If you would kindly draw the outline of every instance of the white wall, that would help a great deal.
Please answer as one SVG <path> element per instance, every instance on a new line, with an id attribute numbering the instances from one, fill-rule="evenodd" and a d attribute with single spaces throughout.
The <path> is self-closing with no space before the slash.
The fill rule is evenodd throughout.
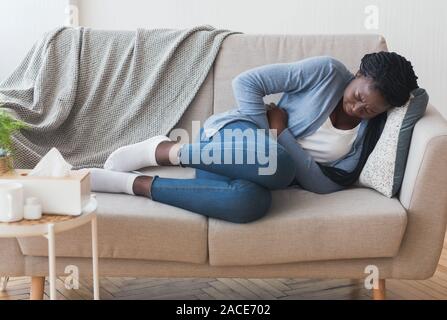
<path id="1" fill-rule="evenodd" d="M 63 0 L 0 0 L 0 80 L 3 80 L 23 58 L 27 51 L 31 48 L 33 44 L 44 32 L 64 24 L 65 16 L 64 12 L 67 2 Z"/>
<path id="2" fill-rule="evenodd" d="M 312 33 L 379 33 L 385 36 L 390 50 L 400 53 L 412 62 L 419 77 L 419 83 L 429 91 L 431 101 L 447 118 L 447 94 L 445 78 L 447 71 L 447 35 L 447 1 L 441 0 L 287 0 L 223 0 L 219 1 L 201 0 L 170 0 L 156 1 L 134 0 L 81 0 L 80 14 L 82 25 L 98 28 L 115 29 L 131 29 L 139 27 L 163 27 L 182 28 L 200 24 L 210 24 L 216 27 L 251 33 L 289 34 Z M 379 10 L 379 29 L 367 30 L 364 25 L 366 17 L 365 8 L 369 5 L 376 5 Z"/>
<path id="3" fill-rule="evenodd" d="M 134 29 L 138 27 L 153 28 L 183 28 L 201 24 L 210 24 L 216 27 L 251 33 L 289 34 L 312 33 L 381 33 L 387 39 L 390 50 L 398 52 L 412 61 L 416 71 L 420 78 L 419 83 L 429 91 L 431 101 L 447 118 L 447 92 L 444 79 L 447 69 L 447 61 L 444 57 L 447 50 L 447 39 L 445 35 L 447 27 L 447 1 L 440 0 L 251 0 L 85 0 L 77 0 L 80 11 L 80 21 L 81 25 L 104 29 Z M 24 49 L 39 32 L 63 20 L 65 0 L 0 0 L 0 12 L 3 17 L 5 3 L 9 4 L 10 14 L 6 23 L 8 31 L 4 31 L 5 20 L 0 19 L 0 40 L 4 49 L 6 42 L 15 55 Z M 364 11 L 368 5 L 376 5 L 379 10 L 379 29 L 370 30 L 365 29 L 364 22 L 367 15 Z M 6 52 L 6 63 L 0 62 L 0 80 L 16 57 L 9 56 Z M 32 18 L 24 11 L 33 12 Z"/>

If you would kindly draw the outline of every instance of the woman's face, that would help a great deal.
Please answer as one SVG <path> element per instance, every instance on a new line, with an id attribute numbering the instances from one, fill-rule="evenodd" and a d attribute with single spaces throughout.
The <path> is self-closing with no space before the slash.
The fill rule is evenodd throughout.
<path id="1" fill-rule="evenodd" d="M 373 118 L 379 114 L 388 110 L 390 107 L 381 93 L 376 89 L 374 89 L 372 80 L 357 73 L 356 76 L 345 89 L 343 99 L 343 111 L 350 116 L 363 119 L 369 119 Z"/>

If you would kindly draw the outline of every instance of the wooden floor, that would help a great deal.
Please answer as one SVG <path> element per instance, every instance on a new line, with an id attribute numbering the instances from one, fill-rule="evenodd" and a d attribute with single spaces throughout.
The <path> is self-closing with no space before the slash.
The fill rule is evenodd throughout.
<path id="1" fill-rule="evenodd" d="M 242 299 L 370 299 L 371 292 L 363 287 L 363 281 L 341 280 L 288 279 L 252 279 L 230 278 L 207 278 L 187 279 L 177 278 L 173 279 L 159 278 L 120 278 L 102 277 L 100 281 L 100 291 L 101 299 L 174 299 L 195 300 L 222 299 L 227 300 Z M 438 299 L 447 300 L 447 238 L 437 270 L 433 277 L 427 280 L 420 281 L 398 280 L 387 280 L 387 299 Z M 5 292 L 0 292 L 0 300 L 19 299 L 29 299 L 30 278 L 26 277 L 11 278 Z M 58 299 L 92 299 L 92 284 L 90 279 L 81 279 L 80 288 L 76 290 L 67 290 L 64 285 L 64 278 L 62 277 L 57 280 Z M 49 288 L 46 282 L 45 299 L 48 299 Z"/>

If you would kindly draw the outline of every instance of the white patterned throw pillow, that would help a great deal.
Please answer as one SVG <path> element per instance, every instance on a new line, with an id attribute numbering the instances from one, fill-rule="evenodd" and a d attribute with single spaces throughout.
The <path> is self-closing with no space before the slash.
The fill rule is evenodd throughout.
<path id="1" fill-rule="evenodd" d="M 404 106 L 391 108 L 387 113 L 387 119 L 380 137 L 375 147 L 369 156 L 361 172 L 357 185 L 374 189 L 386 196 L 391 198 L 398 192 L 402 183 L 404 173 L 413 129 L 416 123 L 424 115 L 428 101 L 428 95 L 424 89 L 418 88 L 413 91 L 409 100 Z"/>

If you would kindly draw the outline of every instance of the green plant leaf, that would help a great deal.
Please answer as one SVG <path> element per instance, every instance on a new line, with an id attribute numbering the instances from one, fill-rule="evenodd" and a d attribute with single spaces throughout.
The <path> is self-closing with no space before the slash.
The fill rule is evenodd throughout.
<path id="1" fill-rule="evenodd" d="M 0 104 L 0 156 L 5 154 L 9 154 L 13 152 L 12 139 L 12 135 L 16 132 L 29 127 L 27 124 L 20 120 L 15 119 L 8 113 L 3 109 L 1 109 L 4 105 Z"/>

